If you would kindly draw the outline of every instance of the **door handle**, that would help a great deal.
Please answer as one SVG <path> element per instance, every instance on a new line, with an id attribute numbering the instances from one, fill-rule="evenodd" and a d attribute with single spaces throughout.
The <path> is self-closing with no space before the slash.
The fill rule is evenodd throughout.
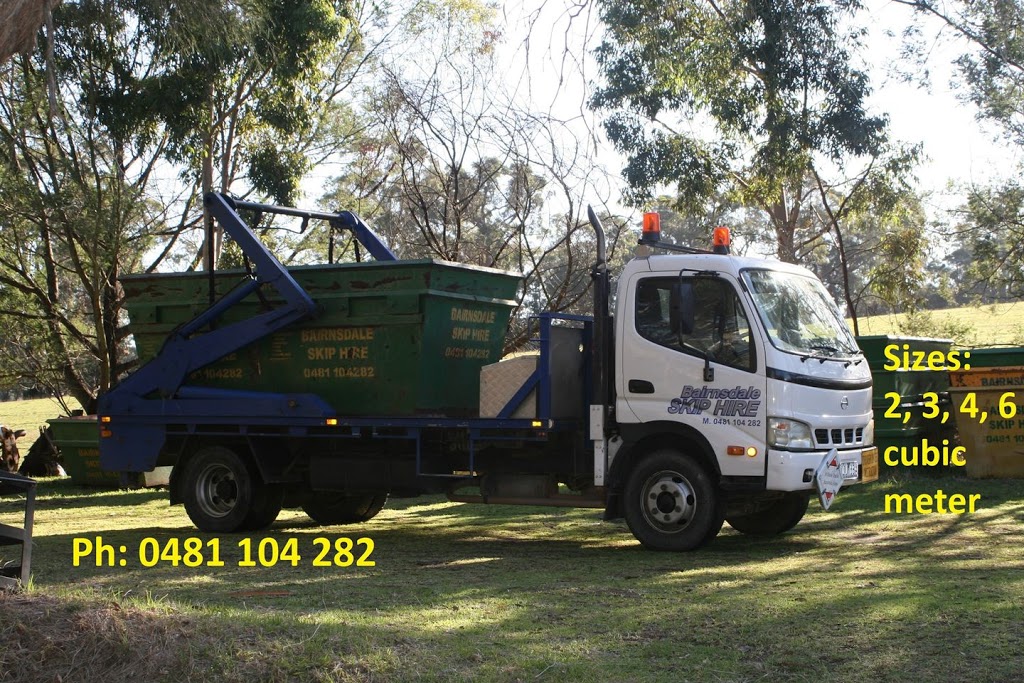
<path id="1" fill-rule="evenodd" d="M 630 393 L 641 394 L 655 394 L 655 387 L 650 381 L 634 379 L 630 379 L 628 382 L 628 390 Z"/>

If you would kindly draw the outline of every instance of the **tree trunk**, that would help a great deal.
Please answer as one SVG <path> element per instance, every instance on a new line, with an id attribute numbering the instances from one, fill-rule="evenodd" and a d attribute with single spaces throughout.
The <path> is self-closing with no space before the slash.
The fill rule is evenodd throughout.
<path id="1" fill-rule="evenodd" d="M 202 250 L 202 258 L 203 270 L 211 271 L 215 269 L 220 250 L 221 235 L 219 227 L 215 225 L 213 218 L 205 207 L 205 196 L 213 190 L 213 162 L 215 142 L 214 118 L 216 114 L 214 107 L 214 86 L 211 81 L 208 92 L 209 120 L 207 133 L 204 143 L 204 154 L 202 162 L 202 172 L 201 181 L 203 198 L 204 230 L 204 238 Z"/>

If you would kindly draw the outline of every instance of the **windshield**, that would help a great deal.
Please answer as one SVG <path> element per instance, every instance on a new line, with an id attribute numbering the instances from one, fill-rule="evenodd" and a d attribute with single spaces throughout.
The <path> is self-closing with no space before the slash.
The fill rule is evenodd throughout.
<path id="1" fill-rule="evenodd" d="M 823 357 L 847 357 L 860 353 L 850 331 L 824 286 L 816 279 L 793 273 L 767 270 L 746 270 L 743 275 L 759 315 L 774 346 L 781 350 L 801 355 Z"/>

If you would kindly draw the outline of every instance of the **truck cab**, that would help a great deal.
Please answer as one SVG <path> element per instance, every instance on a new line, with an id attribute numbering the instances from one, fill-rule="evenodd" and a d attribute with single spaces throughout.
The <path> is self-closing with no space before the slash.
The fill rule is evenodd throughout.
<path id="1" fill-rule="evenodd" d="M 715 537 L 724 520 L 743 533 L 771 535 L 788 530 L 801 519 L 816 488 L 816 474 L 826 460 L 839 467 L 844 484 L 877 479 L 877 452 L 874 448 L 870 368 L 833 301 L 820 281 L 807 269 L 787 263 L 715 253 L 643 254 L 628 263 L 619 277 L 614 328 L 614 413 L 617 432 L 608 449 L 609 516 L 624 515 L 635 535 L 649 548 L 675 550 L 695 548 Z"/>

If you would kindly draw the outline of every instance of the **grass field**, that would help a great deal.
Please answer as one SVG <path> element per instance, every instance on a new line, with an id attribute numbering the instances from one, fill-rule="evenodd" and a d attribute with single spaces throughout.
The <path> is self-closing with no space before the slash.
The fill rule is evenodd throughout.
<path id="1" fill-rule="evenodd" d="M 599 522 L 597 511 L 475 506 L 432 498 L 392 502 L 375 520 L 357 527 L 317 527 L 298 511 L 286 511 L 266 535 L 214 537 L 194 530 L 181 507 L 168 507 L 165 491 L 93 491 L 55 480 L 43 481 L 38 502 L 32 588 L 25 593 L 0 596 L 0 681 L 438 681 L 461 680 L 500 681 L 1006 681 L 1018 679 L 1024 666 L 1024 511 L 1020 482 L 907 477 L 843 491 L 829 513 L 814 507 L 795 532 L 773 539 L 750 539 L 727 528 L 709 548 L 682 556 L 642 550 L 621 523 Z M 887 492 L 933 493 L 937 490 L 982 494 L 975 515 L 888 515 L 882 510 Z M 217 541 L 224 567 L 172 565 L 173 552 L 146 569 L 138 552 L 198 538 L 206 564 Z M 331 543 L 345 537 L 373 539 L 372 566 L 335 566 L 334 547 L 324 558 L 331 567 L 314 567 L 321 538 Z M 73 566 L 74 545 L 99 537 L 114 548 L 114 566 L 97 567 L 93 555 Z M 0 498 L 0 523 L 18 523 L 18 500 Z M 278 557 L 292 541 L 300 557 L 294 565 Z M 242 539 L 250 539 L 254 567 L 243 566 Z"/>
<path id="2" fill-rule="evenodd" d="M 964 338 L 956 340 L 964 346 L 982 346 L 1004 344 L 1024 345 L 1024 302 L 1016 302 L 972 307 L 965 307 L 924 312 L 932 329 L 927 329 L 916 336 L 948 336 L 948 327 L 966 327 Z M 860 335 L 878 335 L 883 334 L 906 335 L 907 315 L 882 315 L 859 318 Z"/>

